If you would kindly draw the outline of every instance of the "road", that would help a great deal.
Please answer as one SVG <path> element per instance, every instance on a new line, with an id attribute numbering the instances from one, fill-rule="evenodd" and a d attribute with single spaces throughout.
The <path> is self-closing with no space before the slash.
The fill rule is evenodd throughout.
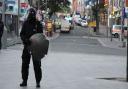
<path id="1" fill-rule="evenodd" d="M 88 36 L 87 32 L 87 28 L 82 29 L 79 27 L 75 28 L 77 29 L 72 30 L 69 34 L 67 33 L 61 33 L 59 37 L 58 38 L 53 40 L 50 42 L 51 46 L 51 51 L 67 52 L 76 53 L 91 54 L 109 55 L 126 55 L 126 51 L 112 48 L 108 48 L 103 46 L 102 45 L 97 39 L 93 39 L 89 37 Z M 86 38 L 84 37 L 87 36 Z"/>
<path id="2" fill-rule="evenodd" d="M 42 59 L 42 63 L 43 77 L 41 83 L 41 89 L 128 89 L 128 85 L 126 82 L 114 81 L 110 81 L 99 78 L 125 78 L 126 74 L 126 52 L 125 50 L 108 48 L 103 46 L 96 39 L 92 39 L 89 37 L 85 38 L 86 34 L 85 30 L 78 28 L 79 29 L 72 30 L 70 34 L 64 33 L 60 34 L 60 36 L 55 39 L 51 40 L 50 41 L 50 48 L 48 54 L 45 58 Z M 2 71 L 0 74 L 0 89 L 35 89 L 35 81 L 32 62 L 31 64 L 30 62 L 30 73 L 27 88 L 23 88 L 19 87 L 19 83 L 21 82 L 21 76 L 20 72 L 21 68 L 21 55 L 23 46 L 20 44 L 21 45 L 17 45 L 9 47 L 5 50 L 2 50 L 0 54 L 0 61 L 1 59 L 0 66 L 0 70 Z"/>

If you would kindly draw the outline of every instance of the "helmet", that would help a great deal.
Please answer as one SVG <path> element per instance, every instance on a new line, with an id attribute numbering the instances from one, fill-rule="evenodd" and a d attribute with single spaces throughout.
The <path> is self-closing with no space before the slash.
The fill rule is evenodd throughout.
<path id="1" fill-rule="evenodd" d="M 29 10 L 29 14 L 35 16 L 36 16 L 36 10 L 34 8 L 30 8 Z"/>
<path id="2" fill-rule="evenodd" d="M 28 15 L 28 20 L 35 20 L 36 18 L 36 12 L 34 8 L 31 8 L 27 11 L 29 12 Z"/>

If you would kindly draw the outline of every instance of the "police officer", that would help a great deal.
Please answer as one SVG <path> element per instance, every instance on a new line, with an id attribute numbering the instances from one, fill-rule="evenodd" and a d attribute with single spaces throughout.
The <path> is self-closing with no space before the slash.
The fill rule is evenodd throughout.
<path id="1" fill-rule="evenodd" d="M 4 29 L 4 25 L 2 21 L 2 18 L 0 18 L 0 51 L 2 47 L 2 42 L 1 41 Z"/>
<path id="2" fill-rule="evenodd" d="M 29 67 L 31 55 L 30 50 L 27 48 L 29 47 L 31 43 L 29 39 L 33 34 L 38 33 L 43 33 L 43 29 L 42 24 L 38 21 L 36 19 L 36 13 L 35 9 L 31 8 L 30 7 L 28 17 L 27 19 L 23 24 L 20 34 L 21 39 L 23 43 L 24 47 L 22 55 L 22 70 L 21 68 L 22 78 L 23 82 L 19 85 L 22 87 L 27 86 L 27 82 L 29 73 Z M 34 69 L 36 81 L 36 87 L 40 87 L 40 82 L 42 77 L 41 62 L 42 61 L 39 61 L 33 60 Z"/>

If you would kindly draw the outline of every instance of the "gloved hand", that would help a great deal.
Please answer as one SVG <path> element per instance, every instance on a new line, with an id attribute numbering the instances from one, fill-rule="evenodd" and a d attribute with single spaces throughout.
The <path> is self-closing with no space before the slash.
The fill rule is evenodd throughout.
<path id="1" fill-rule="evenodd" d="M 24 45 L 31 45 L 31 41 L 29 39 L 25 39 L 23 42 Z"/>

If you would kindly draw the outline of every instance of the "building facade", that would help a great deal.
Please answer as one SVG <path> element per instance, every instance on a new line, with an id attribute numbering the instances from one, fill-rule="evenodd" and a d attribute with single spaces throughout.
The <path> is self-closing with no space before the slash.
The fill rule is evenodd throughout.
<path id="1" fill-rule="evenodd" d="M 79 14 L 84 15 L 84 14 L 85 8 L 84 10 L 85 6 L 85 2 L 84 4 L 85 0 L 72 0 L 72 11 L 75 13 L 81 13 Z"/>

